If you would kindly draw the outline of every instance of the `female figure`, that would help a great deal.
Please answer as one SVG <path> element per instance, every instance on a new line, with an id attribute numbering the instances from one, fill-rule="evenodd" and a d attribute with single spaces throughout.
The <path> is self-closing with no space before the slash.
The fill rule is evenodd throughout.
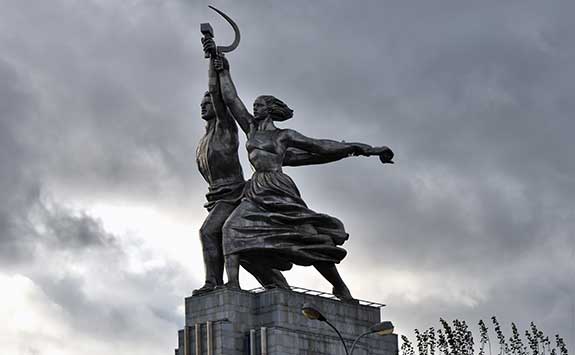
<path id="1" fill-rule="evenodd" d="M 289 270 L 293 264 L 315 267 L 333 286 L 333 294 L 343 300 L 354 301 L 349 290 L 339 274 L 336 265 L 346 256 L 346 251 L 340 247 L 349 237 L 339 219 L 310 210 L 302 199 L 294 182 L 282 170 L 282 165 L 306 165 L 305 161 L 297 160 L 292 164 L 286 155 L 301 151 L 323 158 L 308 162 L 314 164 L 337 160 L 347 156 L 362 155 L 379 155 L 383 161 L 391 162 L 393 152 L 387 147 L 376 148 L 360 143 L 346 143 L 329 140 L 312 139 L 290 129 L 279 129 L 274 125 L 274 121 L 283 121 L 292 117 L 293 111 L 282 101 L 272 96 L 259 96 L 253 104 L 253 117 L 247 110 L 239 98 L 228 71 L 229 65 L 225 60 L 215 66 L 219 73 L 220 83 L 224 101 L 236 119 L 247 121 L 249 125 L 247 148 L 250 162 L 255 170 L 251 180 L 247 182 L 242 201 L 223 226 L 223 247 L 228 281 L 226 287 L 239 288 L 239 263 L 255 264 L 279 270 Z"/>

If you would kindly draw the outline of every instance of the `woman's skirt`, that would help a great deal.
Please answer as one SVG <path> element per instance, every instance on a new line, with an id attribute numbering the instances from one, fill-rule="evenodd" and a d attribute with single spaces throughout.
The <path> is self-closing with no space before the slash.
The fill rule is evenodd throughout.
<path id="1" fill-rule="evenodd" d="M 346 251 L 340 246 L 349 238 L 342 223 L 336 218 L 310 210 L 302 199 L 296 186 L 290 177 L 280 172 L 256 172 L 246 184 L 242 201 L 225 223 L 223 229 L 223 249 L 225 255 L 239 254 L 241 259 L 262 264 L 280 270 L 289 270 L 293 264 L 308 266 L 321 262 L 338 263 L 345 257 Z"/>

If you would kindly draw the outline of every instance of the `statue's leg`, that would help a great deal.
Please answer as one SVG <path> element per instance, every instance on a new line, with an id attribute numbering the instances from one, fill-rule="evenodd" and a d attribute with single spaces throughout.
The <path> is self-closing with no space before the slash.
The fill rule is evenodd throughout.
<path id="1" fill-rule="evenodd" d="M 239 274 L 240 258 L 238 254 L 232 254 L 225 257 L 225 264 L 228 281 L 225 285 L 228 288 L 236 289 L 240 289 L 239 278 Z"/>
<path id="2" fill-rule="evenodd" d="M 213 290 L 215 287 L 223 284 L 224 260 L 222 245 L 222 226 L 235 207 L 235 205 L 224 203 L 217 203 L 210 212 L 200 229 L 200 238 L 202 245 L 202 249 L 205 268 L 205 284 L 199 289 L 193 292 L 194 295 Z"/>
<path id="3" fill-rule="evenodd" d="M 267 265 L 257 264 L 257 262 L 247 262 L 242 259 L 241 265 L 244 269 L 254 276 L 259 283 L 265 288 L 271 288 L 278 287 L 276 288 L 290 289 L 287 281 L 283 275 L 279 270 L 271 268 Z"/>
<path id="4" fill-rule="evenodd" d="M 332 284 L 333 288 L 333 294 L 343 301 L 356 303 L 357 302 L 352 296 L 348 288 L 343 280 L 340 275 L 334 263 L 317 263 L 313 265 L 320 273 L 324 278 Z"/>
<path id="5" fill-rule="evenodd" d="M 280 288 L 286 289 L 290 289 L 289 285 L 287 281 L 281 272 L 281 271 L 275 269 L 264 267 L 261 273 L 262 277 L 262 285 L 267 288 L 275 287 Z"/>

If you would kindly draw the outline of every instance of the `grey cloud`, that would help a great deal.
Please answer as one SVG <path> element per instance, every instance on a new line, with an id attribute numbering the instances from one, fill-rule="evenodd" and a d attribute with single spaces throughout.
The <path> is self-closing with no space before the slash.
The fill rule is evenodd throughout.
<path id="1" fill-rule="evenodd" d="M 195 144 L 189 137 L 199 136 L 201 127 L 197 105 L 200 95 L 192 96 L 197 79 L 205 73 L 190 65 L 190 57 L 199 56 L 200 49 L 189 46 L 183 28 L 185 19 L 179 15 L 180 5 L 152 5 L 116 8 L 105 2 L 86 4 L 35 4 L 25 2 L 20 5 L 7 5 L 5 14 L 11 35 L 1 45 L 3 55 L 21 77 L 20 81 L 35 109 L 34 118 L 18 124 L 25 135 L 22 139 L 36 155 L 39 170 L 46 175 L 46 180 L 62 188 L 85 190 L 88 185 L 94 194 L 104 194 L 108 191 L 130 191 L 135 199 L 153 190 L 156 194 L 173 193 L 174 188 L 190 194 L 189 186 L 179 182 L 195 181 L 193 153 Z M 25 26 L 29 22 L 43 23 L 43 26 Z"/>
<path id="2" fill-rule="evenodd" d="M 27 217 L 28 224 L 21 223 L 22 229 L 29 234 L 20 233 L 7 240 L 2 238 L 2 250 L 11 256 L 3 261 L 2 273 L 25 275 L 40 289 L 45 297 L 41 302 L 58 305 L 63 312 L 62 323 L 75 331 L 75 336 L 105 343 L 109 342 L 127 345 L 137 342 L 154 349 L 160 344 L 168 344 L 171 338 L 168 333 L 158 332 L 157 329 L 171 329 L 174 333 L 183 321 L 178 309 L 182 301 L 184 293 L 192 282 L 198 283 L 182 266 L 175 262 L 169 261 L 163 265 L 148 267 L 142 271 L 133 270 L 134 258 L 144 258 L 132 253 L 143 252 L 138 245 L 127 246 L 102 228 L 100 222 L 83 213 L 74 212 L 54 204 L 39 200 L 27 210 L 20 212 Z M 35 341 L 31 342 L 29 346 L 41 346 L 41 336 Z"/>
<path id="3" fill-rule="evenodd" d="M 56 241 L 55 247 L 62 246 L 68 247 L 72 249 L 83 248 L 90 248 L 102 246 L 113 243 L 113 236 L 107 234 L 99 223 L 89 216 L 85 214 L 81 214 L 78 216 L 71 215 L 69 212 L 57 207 L 53 207 L 51 211 L 45 211 L 47 215 L 44 226 L 48 232 Z"/>
<path id="4" fill-rule="evenodd" d="M 24 217 L 23 212 L 38 198 L 39 188 L 36 182 L 28 175 L 32 172 L 18 162 L 32 160 L 32 152 L 19 142 L 19 132 L 22 122 L 29 120 L 35 108 L 30 96 L 14 68 L 4 61 L 0 61 L 0 79 L 1 83 L 0 110 L 2 117 L 0 124 L 0 189 L 3 199 L 0 209 L 0 252 L 2 264 L 18 261 L 29 253 L 32 246 L 22 241 L 25 237 L 22 222 Z"/>
<path id="5" fill-rule="evenodd" d="M 0 191 L 2 198 L 0 209 L 0 271 L 4 274 L 21 274 L 30 279 L 46 295 L 42 302 L 59 305 L 64 312 L 66 324 L 74 329 L 78 338 L 100 339 L 103 343 L 110 341 L 128 344 L 143 336 L 151 342 L 167 344 L 172 338 L 166 334 L 157 334 L 157 328 L 178 329 L 182 320 L 177 308 L 181 303 L 185 289 L 193 279 L 177 262 L 159 266 L 141 274 L 131 271 L 128 265 L 128 256 L 117 238 L 104 230 L 101 223 L 83 212 L 69 210 L 51 198 L 44 182 L 63 172 L 49 170 L 55 168 L 51 161 L 64 157 L 73 146 L 63 146 L 59 152 L 56 140 L 49 144 L 40 136 L 53 128 L 39 117 L 44 108 L 31 78 L 26 72 L 17 70 L 21 66 L 4 60 L 0 64 L 0 109 L 2 116 L 0 123 Z M 123 297 L 130 300 L 103 297 L 95 298 L 89 293 L 94 284 L 122 290 Z M 65 162 L 59 161 L 59 167 L 64 166 Z M 81 181 L 80 185 L 86 186 L 86 181 Z M 80 275 L 76 268 L 84 270 Z"/>

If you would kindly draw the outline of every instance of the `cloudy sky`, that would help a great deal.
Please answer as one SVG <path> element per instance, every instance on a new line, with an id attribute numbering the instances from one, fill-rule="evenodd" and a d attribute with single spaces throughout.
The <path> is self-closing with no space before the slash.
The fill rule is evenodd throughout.
<path id="1" fill-rule="evenodd" d="M 575 352 L 575 144 L 572 137 L 575 131 L 575 26 L 573 1 L 405 1 L 244 1 L 216 0 L 209 2 L 230 14 L 239 23 L 243 38 L 239 48 L 228 56 L 239 92 L 248 107 L 258 94 L 274 94 L 294 108 L 295 118 L 281 124 L 310 136 L 390 146 L 396 153 L 395 166 L 382 166 L 376 158 L 355 158 L 329 165 L 287 169 L 312 209 L 340 217 L 351 236 L 345 247 L 350 252 L 339 268 L 356 297 L 388 304 L 382 313 L 404 333 L 438 324 L 439 317 L 464 319 L 472 324 L 496 314 L 507 329 L 512 320 L 524 329 L 532 320 L 549 335 L 560 333 Z M 0 348 L 4 354 L 170 354 L 176 343 L 176 332 L 183 324 L 183 298 L 203 283 L 203 267 L 197 231 L 207 213 L 202 207 L 207 186 L 195 168 L 195 148 L 204 128 L 198 105 L 207 87 L 207 63 L 201 51 L 199 22 L 212 22 L 218 43 L 226 44 L 233 39 L 230 27 L 200 0 L 0 0 L 0 290 Z M 311 269 L 298 268 L 285 274 L 292 285 L 329 291 L 331 286 Z M 258 284 L 243 272 L 242 287 L 253 288 Z M 252 172 L 240 147 L 246 176 Z"/>

